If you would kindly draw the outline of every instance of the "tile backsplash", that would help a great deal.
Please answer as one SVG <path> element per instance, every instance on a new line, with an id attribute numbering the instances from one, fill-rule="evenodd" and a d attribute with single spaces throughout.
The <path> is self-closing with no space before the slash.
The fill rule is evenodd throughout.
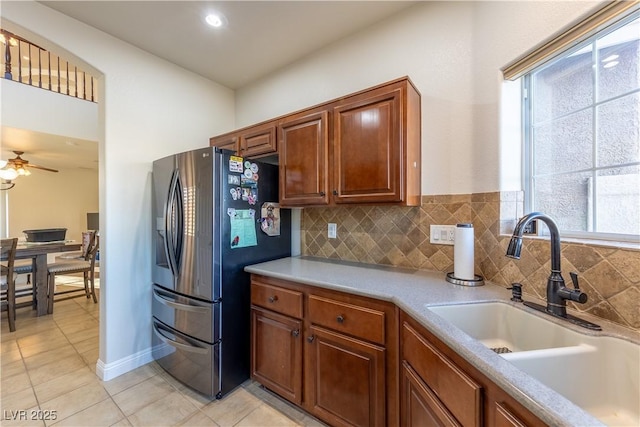
<path id="1" fill-rule="evenodd" d="M 525 238 L 521 260 L 516 260 L 505 257 L 506 248 L 517 219 L 522 216 L 522 192 L 497 192 L 463 195 L 423 196 L 421 207 L 362 206 L 330 208 L 304 208 L 302 216 L 302 254 L 317 257 L 440 271 L 445 272 L 453 271 L 453 246 L 430 244 L 430 225 L 472 222 L 475 230 L 475 271 L 494 284 L 507 287 L 515 281 L 523 284 L 523 293 L 545 299 L 547 278 L 550 270 L 550 245 L 548 240 L 536 238 Z M 577 243 L 562 243 L 562 269 L 565 280 L 570 283 L 569 271 L 578 272 L 581 287 L 590 298 L 586 304 L 572 304 L 574 308 L 640 331 L 640 251 L 636 250 Z M 338 223 L 336 239 L 327 239 L 327 226 L 329 222 Z"/>

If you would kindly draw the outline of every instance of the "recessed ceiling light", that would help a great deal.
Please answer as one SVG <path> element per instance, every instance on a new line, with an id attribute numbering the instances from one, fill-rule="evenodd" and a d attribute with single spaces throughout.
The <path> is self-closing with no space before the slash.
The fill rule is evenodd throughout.
<path id="1" fill-rule="evenodd" d="M 219 13 L 212 13 L 208 15 L 207 15 L 205 19 L 206 23 L 210 25 L 217 28 L 225 25 L 227 21 L 226 20 L 225 16 Z"/>

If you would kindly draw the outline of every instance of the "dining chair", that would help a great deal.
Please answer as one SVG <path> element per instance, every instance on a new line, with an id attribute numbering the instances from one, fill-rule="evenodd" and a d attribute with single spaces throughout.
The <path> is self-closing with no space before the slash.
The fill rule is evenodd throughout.
<path id="1" fill-rule="evenodd" d="M 10 332 L 15 332 L 15 291 L 14 268 L 15 258 L 17 243 L 17 238 L 10 239 L 0 239 L 0 258 L 6 263 L 0 265 L 0 288 L 6 296 L 2 303 L 7 305 L 7 312 Z"/>
<path id="2" fill-rule="evenodd" d="M 95 291 L 95 269 L 96 257 L 99 247 L 99 239 L 93 231 L 89 241 L 81 260 L 66 261 L 52 263 L 47 265 L 48 275 L 48 314 L 53 313 L 53 303 L 61 301 L 84 296 L 88 299 L 93 298 L 94 303 L 98 303 Z M 84 283 L 84 288 L 65 290 L 56 292 L 56 275 L 71 274 L 77 273 L 83 273 Z M 56 295 L 64 295 L 63 297 L 55 299 Z"/>
<path id="3" fill-rule="evenodd" d="M 31 303 L 25 302 L 16 304 L 16 308 L 18 308 L 30 305 L 35 309 L 36 307 L 36 299 L 35 288 L 31 278 L 33 271 L 33 259 L 20 260 L 16 259 L 14 266 L 14 279 L 16 283 L 16 299 L 24 297 L 31 296 Z M 27 274 L 26 282 L 21 286 L 19 276 Z"/>

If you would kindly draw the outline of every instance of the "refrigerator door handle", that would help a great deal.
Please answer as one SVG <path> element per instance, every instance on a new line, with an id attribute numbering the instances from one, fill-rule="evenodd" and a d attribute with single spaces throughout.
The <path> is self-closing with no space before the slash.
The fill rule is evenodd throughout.
<path id="1" fill-rule="evenodd" d="M 204 313 L 208 312 L 211 308 L 180 303 L 165 297 L 169 295 L 163 295 L 156 289 L 153 290 L 153 295 L 156 300 L 162 304 L 179 310 L 192 312 L 197 313 Z"/>
<path id="2" fill-rule="evenodd" d="M 188 345 L 180 343 L 166 336 L 161 332 L 160 328 L 156 322 L 153 322 L 153 328 L 155 333 L 161 341 L 169 345 L 178 349 L 193 353 L 204 354 L 208 353 L 208 349 L 203 347 L 199 347 L 194 345 Z"/>
<path id="3" fill-rule="evenodd" d="M 165 249 L 171 271 L 174 277 L 178 275 L 180 260 L 180 255 L 182 243 L 182 200 L 180 190 L 179 170 L 175 169 L 172 174 L 167 199 L 165 205 Z"/>

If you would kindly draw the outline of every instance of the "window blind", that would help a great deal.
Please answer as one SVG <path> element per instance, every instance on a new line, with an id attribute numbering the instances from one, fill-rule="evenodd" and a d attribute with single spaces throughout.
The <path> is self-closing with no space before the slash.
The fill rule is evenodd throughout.
<path id="1" fill-rule="evenodd" d="M 640 1 L 636 0 L 627 1 L 623 0 L 613 0 L 581 21 L 541 44 L 506 66 L 502 70 L 505 80 L 515 80 L 533 69 L 545 63 L 599 31 L 611 25 L 616 21 L 640 9 Z"/>

